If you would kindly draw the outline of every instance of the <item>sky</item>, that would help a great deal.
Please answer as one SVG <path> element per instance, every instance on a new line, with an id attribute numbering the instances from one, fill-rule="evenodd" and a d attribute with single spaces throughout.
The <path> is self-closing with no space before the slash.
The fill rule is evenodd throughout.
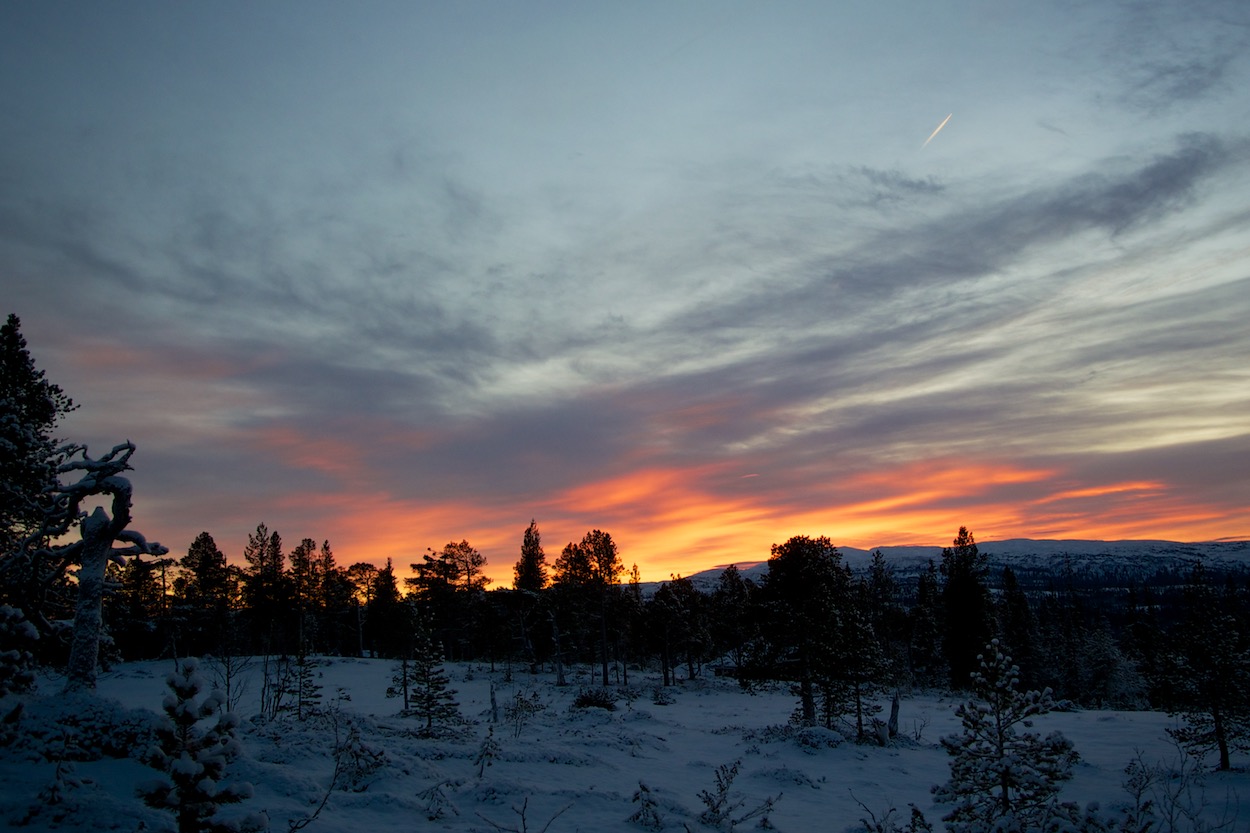
<path id="1" fill-rule="evenodd" d="M 948 543 L 964 524 L 982 541 L 1020 537 L 1200 541 L 1250 537 L 1250 6 L 1242 0 L 1047 2 L 359 2 L 53 2 L 0 4 L 0 313 L 17 313 L 35 362 L 79 404 L 60 432 L 96 452 L 134 441 L 135 528 L 181 555 L 203 530 L 233 559 L 261 521 L 288 542 L 329 539 L 339 561 L 407 564 L 462 538 L 484 553 L 496 584 L 509 584 L 525 527 L 537 521 L 549 560 L 590 529 L 606 529 L 646 581 L 769 556 L 769 546 L 801 533 L 856 547 Z"/>

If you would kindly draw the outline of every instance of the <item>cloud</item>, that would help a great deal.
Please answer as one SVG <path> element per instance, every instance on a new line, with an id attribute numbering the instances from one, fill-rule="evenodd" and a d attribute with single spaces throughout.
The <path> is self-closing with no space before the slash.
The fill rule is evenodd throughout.
<path id="1" fill-rule="evenodd" d="M 1250 19 L 1244 4 L 1231 0 L 1209 0 L 1186 5 L 1125 3 L 1112 7 L 1114 36 L 1108 43 L 1106 70 L 1117 75 L 1122 86 L 1117 97 L 1125 105 L 1157 117 L 1177 108 L 1190 108 L 1201 99 L 1235 91 L 1238 84 L 1233 72 L 1250 44 Z"/>

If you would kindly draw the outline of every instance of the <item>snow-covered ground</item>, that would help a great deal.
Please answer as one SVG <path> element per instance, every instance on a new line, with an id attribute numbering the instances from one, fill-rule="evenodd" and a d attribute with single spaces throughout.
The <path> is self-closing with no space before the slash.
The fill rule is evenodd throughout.
<path id="1" fill-rule="evenodd" d="M 905 827 L 908 802 L 919 806 L 939 831 L 946 808 L 932 804 L 929 788 L 948 777 L 948 759 L 937 740 L 959 729 L 952 699 L 921 695 L 903 698 L 899 740 L 890 749 L 846 743 L 822 745 L 829 735 L 812 731 L 804 743 L 782 730 L 796 702 L 785 690 L 747 695 L 732 680 L 709 678 L 666 690 L 674 702 L 662 706 L 652 701 L 657 678 L 631 675 L 636 697 L 618 702 L 616 711 L 569 708 L 586 677 L 560 689 L 547 677 L 477 665 L 447 665 L 466 723 L 456 734 L 434 740 L 418 738 L 414 720 L 397 717 L 398 701 L 384 697 L 393 663 L 381 660 L 327 657 L 319 679 L 327 703 L 343 692 L 337 721 L 340 739 L 358 731 L 362 750 L 385 755 L 383 767 L 334 792 L 307 829 L 313 833 L 386 833 L 419 829 L 540 831 L 553 818 L 549 832 L 642 829 L 627 820 L 640 807 L 632 800 L 642 781 L 649 787 L 666 830 L 702 830 L 700 792 L 713 789 L 718 767 L 742 761 L 730 795 L 742 801 L 739 815 L 780 796 L 768 819 L 779 831 L 841 831 L 859 827 L 864 805 L 879 817 L 892 805 Z M 135 759 L 74 763 L 60 778 L 67 786 L 62 804 L 41 807 L 40 793 L 57 781 L 56 764 L 10 748 L 0 748 L 0 826 L 33 829 L 173 830 L 173 816 L 145 807 L 134 789 L 152 773 Z M 245 719 L 240 735 L 245 751 L 228 774 L 254 783 L 255 797 L 228 810 L 237 814 L 263 810 L 278 833 L 318 809 L 334 771 L 334 728 L 330 720 L 284 718 L 267 724 Z M 1073 741 L 1083 760 L 1061 794 L 1064 799 L 1110 806 L 1127 798 L 1121 787 L 1125 766 L 1139 753 L 1148 763 L 1177 759 L 1164 731 L 1171 719 L 1155 712 L 1074 711 L 1039 716 L 1035 728 L 1043 733 L 1058 729 Z M 159 711 L 172 661 L 123 664 L 100 678 L 99 694 L 129 707 Z M 1217 815 L 1229 798 L 1238 816 L 1235 830 L 1250 830 L 1250 774 L 1241 771 L 1206 776 L 1207 811 Z M 517 692 L 536 693 L 546 707 L 519 730 L 503 720 L 504 707 Z M 478 754 L 491 727 L 490 697 L 493 685 L 501 719 L 492 729 L 500 751 L 479 778 Z M 258 709 L 259 682 L 253 678 L 238 710 L 246 718 Z M 39 689 L 55 703 L 60 681 L 46 679 Z M 31 703 L 26 720 L 37 719 L 41 707 Z"/>

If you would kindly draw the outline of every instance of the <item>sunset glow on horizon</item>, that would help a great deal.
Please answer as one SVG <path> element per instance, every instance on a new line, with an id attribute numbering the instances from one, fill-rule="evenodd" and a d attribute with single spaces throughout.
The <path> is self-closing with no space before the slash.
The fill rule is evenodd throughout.
<path id="1" fill-rule="evenodd" d="M 0 299 L 19 318 L 35 362 L 80 405 L 58 432 L 97 451 L 134 441 L 135 528 L 181 555 L 203 530 L 235 561 L 259 522 L 280 533 L 288 549 L 305 537 L 330 541 L 340 563 L 393 561 L 401 576 L 430 549 L 465 539 L 486 556 L 494 586 L 509 586 L 526 525 L 538 522 L 549 563 L 592 528 L 609 532 L 646 581 L 768 558 L 770 546 L 802 533 L 851 547 L 948 544 L 962 525 L 986 542 L 1011 538 L 1218 540 L 1250 537 L 1250 118 L 1250 10 L 1241 0 L 1199 0 L 1198 5 L 1036 3 L 993 12 L 960 0 L 902 7 L 816 3 L 460 4 L 272 0 L 256 4 L 8 4 L 0 9 L 0 102 Z"/>

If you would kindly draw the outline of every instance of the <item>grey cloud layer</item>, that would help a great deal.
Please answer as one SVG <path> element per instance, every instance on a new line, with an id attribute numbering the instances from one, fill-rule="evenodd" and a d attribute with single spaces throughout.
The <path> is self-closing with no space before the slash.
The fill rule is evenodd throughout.
<path id="1" fill-rule="evenodd" d="M 340 489 L 335 472 L 304 469 L 263 446 L 264 431 L 282 427 L 310 446 L 348 440 L 383 492 L 424 501 L 456 496 L 500 505 L 653 466 L 709 466 L 770 476 L 775 503 L 823 499 L 815 484 L 891 462 L 990 452 L 1038 466 L 1050 460 L 1091 478 L 1164 476 L 1189 484 L 1222 454 L 1245 460 L 1249 302 L 1243 193 L 1250 180 L 1250 137 L 1235 89 L 1247 77 L 1244 3 L 1185 6 L 1032 7 L 1039 23 L 1075 16 L 1060 45 L 1002 46 L 999 35 L 1029 36 L 1013 25 L 958 27 L 959 45 L 984 48 L 956 67 L 946 52 L 909 52 L 942 33 L 903 31 L 891 56 L 866 67 L 854 42 L 844 64 L 820 40 L 841 28 L 815 6 L 787 6 L 778 19 L 804 24 L 797 42 L 748 10 L 637 46 L 603 46 L 604 62 L 570 37 L 613 28 L 584 13 L 528 20 L 533 42 L 510 42 L 502 24 L 442 9 L 429 24 L 467 26 L 463 53 L 447 38 L 429 55 L 329 57 L 338 75 L 317 74 L 312 45 L 336 42 L 319 6 L 266 56 L 256 29 L 233 41 L 220 21 L 184 64 L 168 65 L 170 46 L 136 54 L 101 101 L 80 102 L 72 67 L 26 43 L 48 98 L 9 83 L 0 89 L 19 117 L 0 133 L 0 277 L 34 344 L 52 342 L 68 390 L 112 385 L 70 360 L 88 337 L 166 359 L 144 371 L 169 381 L 179 400 L 167 403 L 139 384 L 123 421 L 150 419 L 151 433 L 175 443 L 179 423 L 204 447 L 144 449 L 164 490 L 210 491 L 238 476 L 238 506 L 302 488 Z M 917 156 L 924 134 L 950 107 L 935 91 L 965 105 L 944 134 Z M 69 45 L 91 42 L 87 24 L 36 29 Z M 887 13 L 854 31 L 893 34 L 902 25 Z M 881 79 L 907 78 L 929 60 L 934 74 L 898 91 Z M 91 60 L 125 50 L 122 38 L 93 46 Z M 1226 467 L 1217 481 L 1242 495 L 1245 485 Z M 185 372 L 211 356 L 221 364 L 215 375 Z M 1015 100 L 996 86 L 1034 80 Z M 620 12 L 636 37 L 649 22 Z M 918 134 L 901 152 L 900 122 Z M 1020 129 L 1048 124 L 1044 142 Z M 228 68 L 222 43 L 243 51 Z"/>

